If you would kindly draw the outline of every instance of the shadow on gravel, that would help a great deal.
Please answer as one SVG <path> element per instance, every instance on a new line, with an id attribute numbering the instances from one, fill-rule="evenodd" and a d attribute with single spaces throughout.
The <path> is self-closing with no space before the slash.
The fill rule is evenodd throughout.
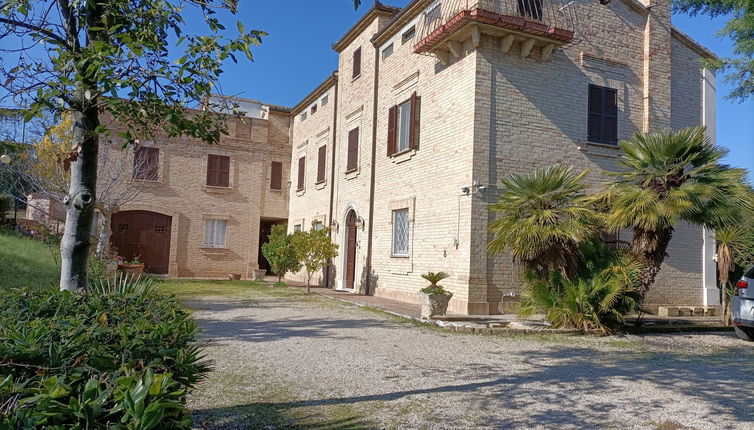
<path id="1" fill-rule="evenodd" d="M 292 338 L 311 338 L 354 339 L 346 333 L 379 326 L 383 328 L 398 327 L 398 324 L 382 319 L 346 318 L 331 319 L 323 318 L 307 318 L 295 317 L 272 320 L 259 320 L 254 318 L 256 312 L 266 307 L 273 307 L 277 309 L 297 306 L 293 305 L 263 303 L 259 304 L 226 302 L 222 303 L 203 304 L 200 311 L 209 313 L 195 313 L 194 318 L 201 330 L 201 336 L 216 342 L 227 340 L 243 342 L 268 342 Z M 222 313 L 242 311 L 239 315 L 229 318 Z"/>
<path id="2" fill-rule="evenodd" d="M 467 406 L 479 410 L 482 421 L 473 423 L 473 427 L 496 428 L 564 427 L 599 428 L 598 423 L 611 423 L 619 428 L 623 423 L 617 422 L 611 412 L 619 411 L 620 415 L 633 418 L 647 416 L 654 412 L 679 412 L 673 406 L 672 399 L 646 396 L 642 390 L 626 391 L 626 382 L 637 383 L 648 390 L 665 389 L 674 394 L 681 394 L 710 407 L 707 414 L 698 418 L 717 423 L 722 416 L 733 417 L 741 424 L 754 422 L 754 409 L 749 396 L 740 394 L 754 389 L 754 366 L 742 363 L 732 357 L 752 357 L 752 350 L 744 348 L 730 350 L 730 355 L 720 353 L 696 355 L 672 353 L 606 353 L 587 348 L 553 349 L 520 353 L 523 361 L 535 370 L 524 374 L 499 376 L 506 371 L 482 364 L 474 366 L 461 374 L 445 374 L 441 371 L 434 375 L 435 380 L 475 380 L 479 382 L 442 385 L 436 387 L 348 397 L 335 397 L 301 401 L 273 403 L 255 403 L 243 406 L 197 411 L 197 416 L 227 416 L 234 424 L 230 428 L 246 428 L 243 423 L 253 415 L 253 421 L 276 425 L 285 412 L 298 409 L 313 411 L 318 407 L 353 405 L 376 401 L 389 402 L 413 396 L 431 409 L 434 395 L 472 394 L 474 401 Z M 375 428 L 368 423 L 352 417 L 345 421 L 304 428 L 361 429 Z M 526 414 L 504 414 L 504 410 L 526 410 Z M 254 415 L 256 411 L 266 411 L 272 421 L 266 421 L 264 416 Z M 441 425 L 459 426 L 464 422 L 437 422 Z M 275 428 L 296 428 L 291 422 L 289 427 Z M 653 423 L 640 423 L 648 426 Z"/>
<path id="3" fill-rule="evenodd" d="M 293 409 L 306 405 L 302 401 L 302 405 L 294 404 L 257 403 L 249 405 L 201 410 L 192 412 L 194 429 L 216 430 L 275 429 L 273 430 L 294 429 L 337 430 L 376 430 L 380 427 L 352 414 L 341 414 L 337 417 L 324 416 L 310 412 L 296 413 Z M 300 416 L 300 419 L 292 419 L 292 415 Z"/>

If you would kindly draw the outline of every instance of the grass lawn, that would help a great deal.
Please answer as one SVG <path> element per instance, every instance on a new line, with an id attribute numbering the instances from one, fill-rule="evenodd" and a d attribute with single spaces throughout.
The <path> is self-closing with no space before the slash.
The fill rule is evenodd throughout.
<path id="1" fill-rule="evenodd" d="M 13 232 L 0 230 L 0 290 L 9 288 L 28 287 L 37 287 L 45 288 L 57 285 L 59 277 L 59 250 L 57 245 L 51 245 L 19 235 Z"/>
<path id="2" fill-rule="evenodd" d="M 167 294 L 174 294 L 179 300 L 197 300 L 209 297 L 217 297 L 237 299 L 241 299 L 249 297 L 252 292 L 261 293 L 267 296 L 272 295 L 288 296 L 293 295 L 303 294 L 296 290 L 291 290 L 286 288 L 272 289 L 269 283 L 264 282 L 244 281 L 211 280 L 166 279 L 157 281 L 157 285 L 160 292 Z"/>

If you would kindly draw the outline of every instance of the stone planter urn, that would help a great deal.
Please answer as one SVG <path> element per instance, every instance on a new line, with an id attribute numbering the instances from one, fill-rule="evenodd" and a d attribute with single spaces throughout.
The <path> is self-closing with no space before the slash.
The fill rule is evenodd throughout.
<path id="1" fill-rule="evenodd" d="M 266 269 L 254 269 L 253 272 L 253 280 L 256 281 L 263 281 L 265 276 L 266 276 Z"/>
<path id="2" fill-rule="evenodd" d="M 143 274 L 144 270 L 144 264 L 135 264 L 119 263 L 117 266 L 117 270 L 127 275 L 131 275 L 137 277 Z"/>
<path id="3" fill-rule="evenodd" d="M 421 310 L 421 318 L 425 319 L 439 316 L 443 316 L 446 314 L 449 302 L 453 295 L 452 293 L 440 294 L 431 294 L 420 292 L 419 293 L 422 299 Z"/>

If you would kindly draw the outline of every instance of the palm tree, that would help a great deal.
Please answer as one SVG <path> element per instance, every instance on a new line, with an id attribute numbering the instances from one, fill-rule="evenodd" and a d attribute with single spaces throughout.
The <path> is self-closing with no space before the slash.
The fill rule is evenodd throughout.
<path id="1" fill-rule="evenodd" d="M 743 245 L 743 236 L 745 232 L 743 228 L 739 226 L 721 228 L 715 231 L 715 239 L 717 246 L 717 264 L 719 285 L 723 292 L 722 296 L 723 302 L 722 320 L 725 325 L 730 325 L 730 302 L 731 298 L 728 292 L 730 272 L 733 272 L 736 266 L 734 259 L 734 255 Z"/>
<path id="2" fill-rule="evenodd" d="M 575 272 L 579 264 L 578 246 L 598 234 L 600 230 L 599 214 L 588 204 L 584 192 L 589 186 L 582 181 L 589 171 L 576 173 L 570 168 L 566 168 L 561 165 L 554 165 L 525 175 L 513 174 L 502 181 L 503 189 L 499 201 L 490 206 L 500 216 L 490 224 L 489 230 L 495 236 L 487 246 L 490 253 L 510 252 L 515 260 L 539 275 L 557 269 L 567 276 Z"/>
<path id="3" fill-rule="evenodd" d="M 630 140 L 619 143 L 624 152 L 621 163 L 623 170 L 612 173 L 618 180 L 607 186 L 596 198 L 596 202 L 606 205 L 606 228 L 612 231 L 631 228 L 633 232 L 632 248 L 643 266 L 640 274 L 638 290 L 643 298 L 652 285 L 666 257 L 668 246 L 672 238 L 675 226 L 682 221 L 713 228 L 733 225 L 739 220 L 743 212 L 752 206 L 752 200 L 745 180 L 746 170 L 738 168 L 733 168 L 720 162 L 728 151 L 712 145 L 706 136 L 704 127 L 694 127 L 680 130 L 646 134 L 637 134 Z"/>

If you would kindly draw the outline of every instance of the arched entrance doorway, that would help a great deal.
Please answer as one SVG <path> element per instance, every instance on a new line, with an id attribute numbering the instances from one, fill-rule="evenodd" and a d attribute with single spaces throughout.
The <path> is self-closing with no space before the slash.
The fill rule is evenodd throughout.
<path id="1" fill-rule="evenodd" d="M 346 219 L 346 231 L 345 270 L 345 289 L 354 289 L 355 283 L 356 243 L 357 245 L 357 217 L 356 213 L 353 209 L 348 212 Z"/>
<path id="2" fill-rule="evenodd" d="M 128 261 L 137 258 L 145 265 L 145 269 L 148 273 L 157 274 L 168 274 L 172 217 L 154 212 L 144 211 L 124 211 L 112 215 L 112 226 L 111 245 L 116 247 L 119 255 Z"/>

